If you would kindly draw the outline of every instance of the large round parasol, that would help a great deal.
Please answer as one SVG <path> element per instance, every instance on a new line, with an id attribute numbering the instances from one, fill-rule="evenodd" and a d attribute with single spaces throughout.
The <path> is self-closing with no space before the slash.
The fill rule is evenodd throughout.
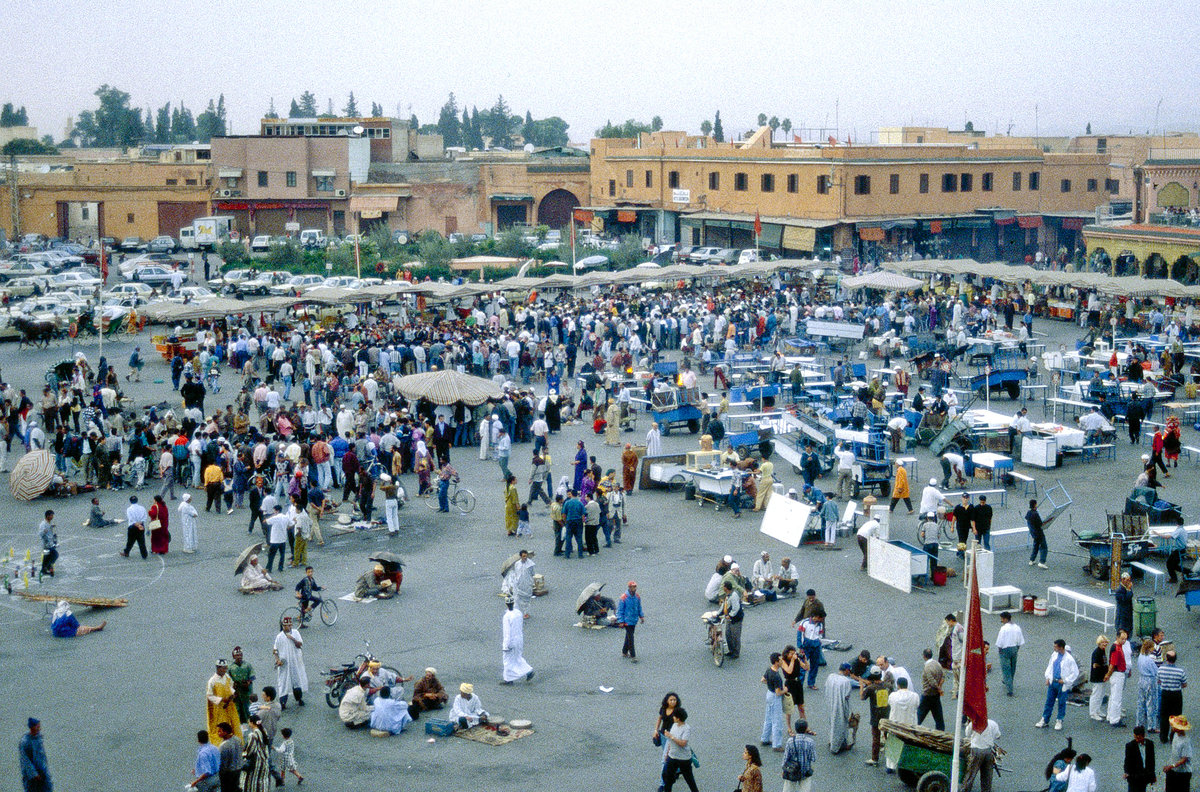
<path id="1" fill-rule="evenodd" d="M 603 583 L 593 582 L 583 590 L 577 599 L 576 607 L 577 613 L 583 607 L 585 603 L 601 590 L 604 585 Z"/>
<path id="2" fill-rule="evenodd" d="M 244 570 L 251 556 L 255 555 L 262 551 L 263 547 L 262 543 L 255 543 L 244 550 L 238 557 L 235 566 L 234 575 L 241 574 Z"/>
<path id="3" fill-rule="evenodd" d="M 369 556 L 369 560 L 378 562 L 384 564 L 385 568 L 389 566 L 401 568 L 405 565 L 400 556 L 393 552 L 389 551 L 379 551 Z M 395 571 L 393 568 L 387 571 Z"/>
<path id="4" fill-rule="evenodd" d="M 517 562 L 520 558 L 520 552 L 511 555 L 501 564 L 500 572 L 502 576 L 507 574 Z M 527 555 L 530 557 L 536 556 L 534 551 L 527 551 Z"/>
<path id="5" fill-rule="evenodd" d="M 10 476 L 10 489 L 13 496 L 19 500 L 30 501 L 42 494 L 50 487 L 54 473 L 54 459 L 49 450 L 39 449 L 24 455 L 16 464 Z"/>
<path id="6" fill-rule="evenodd" d="M 410 399 L 424 398 L 438 405 L 450 405 L 460 401 L 469 406 L 475 406 L 481 404 L 490 398 L 497 399 L 501 397 L 502 393 L 499 387 L 488 379 L 460 373 L 453 369 L 444 369 L 400 377 L 397 388 L 404 396 Z"/>

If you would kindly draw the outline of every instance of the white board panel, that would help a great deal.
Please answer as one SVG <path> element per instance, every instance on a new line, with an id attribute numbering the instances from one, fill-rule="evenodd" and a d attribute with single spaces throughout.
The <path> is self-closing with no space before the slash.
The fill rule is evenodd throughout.
<path id="1" fill-rule="evenodd" d="M 803 536 L 804 528 L 812 512 L 810 505 L 784 497 L 772 497 L 764 512 L 760 530 L 767 535 L 793 547 L 799 547 Z"/>
<path id="2" fill-rule="evenodd" d="M 912 588 L 911 555 L 909 551 L 873 537 L 868 539 L 868 576 L 906 593 L 910 593 Z"/>

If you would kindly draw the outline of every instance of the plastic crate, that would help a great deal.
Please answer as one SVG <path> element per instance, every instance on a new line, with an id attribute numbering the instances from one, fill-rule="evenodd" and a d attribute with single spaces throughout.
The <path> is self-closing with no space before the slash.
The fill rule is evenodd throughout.
<path id="1" fill-rule="evenodd" d="M 448 737 L 452 735 L 455 730 L 454 724 L 445 720 L 434 718 L 430 718 L 425 720 L 425 733 L 429 735 Z"/>

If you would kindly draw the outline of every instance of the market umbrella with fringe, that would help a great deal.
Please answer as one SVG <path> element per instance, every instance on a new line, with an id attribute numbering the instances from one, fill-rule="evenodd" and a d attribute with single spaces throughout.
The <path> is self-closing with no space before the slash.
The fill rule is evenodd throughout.
<path id="1" fill-rule="evenodd" d="M 451 405 L 461 401 L 470 406 L 476 406 L 490 399 L 499 399 L 502 394 L 501 389 L 491 380 L 461 373 L 454 369 L 445 369 L 404 376 L 398 380 L 398 388 L 401 394 L 410 399 L 424 398 L 437 405 Z"/>
<path id="2" fill-rule="evenodd" d="M 908 291 L 922 286 L 924 282 L 918 279 L 887 271 L 880 270 L 863 275 L 843 279 L 842 284 L 845 288 L 852 289 L 863 288 L 879 290 L 900 291 Z"/>
<path id="3" fill-rule="evenodd" d="M 49 488 L 54 476 L 54 459 L 49 450 L 39 449 L 24 455 L 16 464 L 10 476 L 10 491 L 17 500 L 30 501 L 42 494 Z"/>

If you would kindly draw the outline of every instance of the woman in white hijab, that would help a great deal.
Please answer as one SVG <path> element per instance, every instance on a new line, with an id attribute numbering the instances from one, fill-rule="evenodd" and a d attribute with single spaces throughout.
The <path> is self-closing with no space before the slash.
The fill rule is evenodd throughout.
<path id="1" fill-rule="evenodd" d="M 178 508 L 183 532 L 184 553 L 195 553 L 198 548 L 197 522 L 198 512 L 191 503 L 191 496 L 188 492 L 181 495 L 181 502 Z"/>

